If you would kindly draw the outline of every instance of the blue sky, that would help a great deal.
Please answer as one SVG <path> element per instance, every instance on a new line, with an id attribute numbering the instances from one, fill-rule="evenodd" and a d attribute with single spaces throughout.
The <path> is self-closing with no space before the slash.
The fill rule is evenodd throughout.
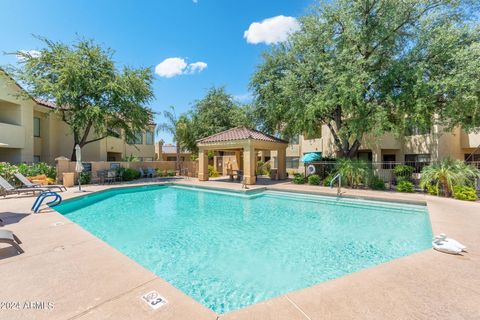
<path id="1" fill-rule="evenodd" d="M 152 67 L 154 71 L 156 66 L 166 59 L 172 58 L 158 68 L 159 73 L 155 77 L 154 87 L 156 98 L 150 106 L 158 113 L 173 104 L 179 113 L 187 110 L 196 99 L 201 99 L 209 87 L 225 85 L 228 92 L 242 100 L 248 98 L 248 84 L 255 67 L 261 60 L 261 52 L 269 47 L 267 43 L 281 41 L 279 33 L 293 27 L 288 17 L 298 17 L 308 12 L 313 0 L 240 0 L 236 1 L 220 0 L 191 0 L 107 1 L 1 0 L 0 10 L 3 14 L 0 23 L 0 52 L 10 52 L 18 50 L 36 50 L 41 45 L 31 34 L 36 34 L 52 39 L 71 43 L 78 35 L 95 40 L 115 50 L 115 60 L 121 65 Z M 281 15 L 286 17 L 248 29 L 252 23 Z M 0 65 L 17 62 L 15 57 L 1 54 Z M 165 141 L 170 142 L 172 137 L 161 134 Z M 249 30 L 249 42 L 244 37 L 245 30 Z M 157 116 L 157 123 L 162 121 L 161 116 Z"/>

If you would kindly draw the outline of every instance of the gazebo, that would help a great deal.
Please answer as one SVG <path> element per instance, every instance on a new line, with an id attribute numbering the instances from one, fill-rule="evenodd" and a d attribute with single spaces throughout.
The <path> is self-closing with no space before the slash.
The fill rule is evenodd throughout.
<path id="1" fill-rule="evenodd" d="M 267 134 L 251 129 L 244 127 L 236 127 L 210 136 L 197 141 L 197 146 L 199 150 L 199 168 L 198 177 L 200 181 L 206 181 L 209 179 L 208 172 L 208 151 L 234 151 L 239 162 L 241 158 L 240 155 L 243 151 L 243 169 L 245 182 L 248 186 L 256 183 L 257 152 L 266 150 L 277 151 L 277 161 L 278 179 L 285 179 L 286 171 L 286 150 L 288 142 Z"/>

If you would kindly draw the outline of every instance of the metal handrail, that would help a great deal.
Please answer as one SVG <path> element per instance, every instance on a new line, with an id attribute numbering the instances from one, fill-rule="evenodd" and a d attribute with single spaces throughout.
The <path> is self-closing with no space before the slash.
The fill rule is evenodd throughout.
<path id="1" fill-rule="evenodd" d="M 46 198 L 52 196 L 56 198 L 51 201 L 47 202 L 47 205 L 51 206 L 60 204 L 62 202 L 62 198 L 58 193 L 51 191 L 45 191 L 41 193 L 40 193 L 38 197 L 36 199 L 31 209 L 34 213 L 38 213 L 39 209 L 43 202 Z"/>
<path id="2" fill-rule="evenodd" d="M 332 179 L 330 183 L 330 188 L 333 188 L 333 186 L 335 182 L 335 180 L 339 179 L 338 180 L 337 195 L 337 196 L 341 195 L 341 174 L 336 174 L 338 175 L 335 175 Z"/>

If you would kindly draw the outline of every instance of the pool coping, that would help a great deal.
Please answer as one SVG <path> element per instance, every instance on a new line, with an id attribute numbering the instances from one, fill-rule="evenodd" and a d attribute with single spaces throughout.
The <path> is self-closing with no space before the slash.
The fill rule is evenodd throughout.
<path id="1" fill-rule="evenodd" d="M 322 310 L 322 306 L 317 305 L 325 298 L 305 304 L 304 300 L 316 295 L 316 292 L 321 292 L 335 289 L 335 286 L 344 286 L 344 282 L 365 283 L 364 277 L 370 277 L 371 274 L 375 275 L 369 280 L 375 283 L 377 276 L 374 274 L 389 274 L 388 270 L 394 266 L 407 264 L 410 271 L 411 265 L 418 261 L 428 265 L 428 259 L 432 259 L 436 263 L 431 266 L 432 269 L 439 261 L 442 265 L 442 272 L 445 273 L 445 264 L 452 264 L 452 270 L 457 274 L 462 271 L 462 261 L 466 258 L 460 256 L 450 256 L 439 254 L 430 249 L 426 251 L 400 258 L 378 265 L 335 279 L 319 283 L 307 288 L 285 294 L 279 297 L 271 299 L 237 310 L 226 313 L 221 315 L 215 314 L 215 318 L 228 319 L 250 319 L 255 314 L 260 314 L 262 318 L 281 319 L 282 317 L 286 319 L 311 319 L 317 310 Z M 465 232 L 464 228 L 470 229 L 473 227 L 480 225 L 477 220 L 471 225 L 466 225 L 455 219 L 446 211 L 450 210 L 453 211 L 460 206 L 464 210 L 457 214 L 468 216 L 470 220 L 477 217 L 472 215 L 472 210 L 476 211 L 480 209 L 479 203 L 467 203 L 451 199 L 445 199 L 433 197 L 426 197 L 425 199 L 429 212 L 430 219 L 434 233 L 446 231 L 459 239 L 466 239 L 466 243 L 473 249 L 465 257 L 476 266 L 480 265 L 480 250 L 479 246 L 472 245 L 472 239 L 479 239 L 475 237 L 475 231 L 471 231 L 469 237 L 461 236 Z M 126 188 L 149 185 L 174 185 L 179 183 L 175 182 L 165 182 L 136 185 L 104 186 L 97 191 L 107 191 L 113 188 Z M 208 316 L 209 312 L 205 313 L 201 305 L 192 298 L 186 295 L 180 297 L 180 301 L 188 300 L 192 300 L 193 309 L 198 309 L 199 314 L 198 318 L 201 318 L 200 314 Z M 43 215 L 31 215 L 38 221 L 44 219 L 59 219 L 62 215 L 56 211 Z M 466 279 L 467 282 L 480 283 L 480 277 L 477 273 L 461 279 L 462 287 L 469 287 L 469 283 L 464 283 Z M 238 190 L 225 189 L 214 186 L 203 186 L 199 188 L 227 191 L 230 192 L 238 192 Z M 32 259 L 34 258 L 18 256 L 7 262 L 6 264 L 14 264 L 21 260 Z M 323 192 L 305 192 L 305 190 L 294 190 L 295 193 L 312 194 L 332 196 Z M 362 199 L 386 201 L 391 201 L 390 199 L 380 198 L 373 198 L 367 195 L 360 197 L 352 197 Z M 86 319 L 91 312 L 87 310 L 80 314 L 76 314 L 75 318 Z M 129 260 L 135 264 L 146 273 L 151 274 L 151 272 L 142 267 L 129 258 L 121 254 L 125 259 Z M 108 247 L 110 251 L 118 252 L 117 250 L 96 237 L 95 239 Z M 153 279 L 158 279 L 162 285 L 167 286 L 170 284 L 154 274 Z M 93 308 L 98 308 L 102 310 L 108 307 L 109 303 L 105 304 L 101 304 Z M 480 297 L 480 292 L 475 293 L 470 292 L 469 299 L 473 295 L 475 299 Z M 280 188 L 263 186 L 261 189 L 266 190 L 277 190 Z M 21 237 L 25 237 L 24 231 L 20 227 L 17 232 Z M 14 225 L 9 225 L 10 230 L 23 225 L 18 223 Z M 82 195 L 81 194 L 72 194 L 67 198 L 72 199 Z M 167 314 L 159 312 L 155 314 L 151 312 L 150 316 L 155 317 L 161 314 Z M 5 265 L 5 260 L 0 260 L 0 268 Z M 73 224 L 93 237 L 92 235 L 79 226 L 71 222 Z M 27 211 L 27 202 L 23 201 L 25 209 L 18 209 Z M 180 311 L 176 311 L 177 318 L 181 320 Z M 184 181 L 178 185 L 188 184 L 188 181 Z M 279 191 L 287 191 L 285 186 Z M 433 298 L 437 292 L 431 292 Z M 418 204 L 418 202 L 414 202 L 408 201 L 412 204 Z M 250 193 L 251 190 L 240 191 Z M 332 283 L 339 284 L 332 287 Z M 357 296 L 353 299 L 362 299 Z M 363 307 L 358 306 L 359 310 Z M 199 187 L 197 184 L 193 187 Z M 402 273 L 402 270 L 396 272 Z M 401 286 L 402 282 L 397 284 Z M 285 315 L 291 315 L 286 318 Z M 423 275 L 424 278 L 428 275 Z M 280 315 L 277 313 L 281 311 Z"/>

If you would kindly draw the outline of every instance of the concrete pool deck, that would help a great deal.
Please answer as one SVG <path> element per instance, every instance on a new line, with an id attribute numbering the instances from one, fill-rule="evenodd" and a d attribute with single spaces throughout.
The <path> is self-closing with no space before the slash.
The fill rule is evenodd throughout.
<path id="1" fill-rule="evenodd" d="M 465 244 L 469 251 L 462 256 L 454 256 L 428 250 L 325 282 L 238 310 L 221 315 L 216 314 L 116 250 L 53 210 L 45 210 L 40 214 L 29 214 L 34 197 L 14 197 L 0 198 L 0 217 L 6 224 L 4 228 L 14 231 L 23 242 L 24 254 L 18 255 L 8 246 L 0 244 L 0 319 L 229 319 L 459 319 L 480 319 L 480 202 L 472 203 L 423 195 L 343 189 L 345 196 L 427 203 L 434 234 L 443 232 Z M 264 188 L 287 191 L 328 194 L 336 194 L 336 190 L 314 186 L 280 183 L 271 185 L 259 185 L 252 188 Z M 199 182 L 195 179 L 174 181 L 179 184 L 236 190 L 241 191 L 241 185 L 222 181 Z M 169 303 L 154 311 L 140 297 L 153 290 L 159 292 Z M 91 185 L 84 188 L 91 192 L 125 185 Z M 82 195 L 73 188 L 61 194 L 66 199 Z"/>

